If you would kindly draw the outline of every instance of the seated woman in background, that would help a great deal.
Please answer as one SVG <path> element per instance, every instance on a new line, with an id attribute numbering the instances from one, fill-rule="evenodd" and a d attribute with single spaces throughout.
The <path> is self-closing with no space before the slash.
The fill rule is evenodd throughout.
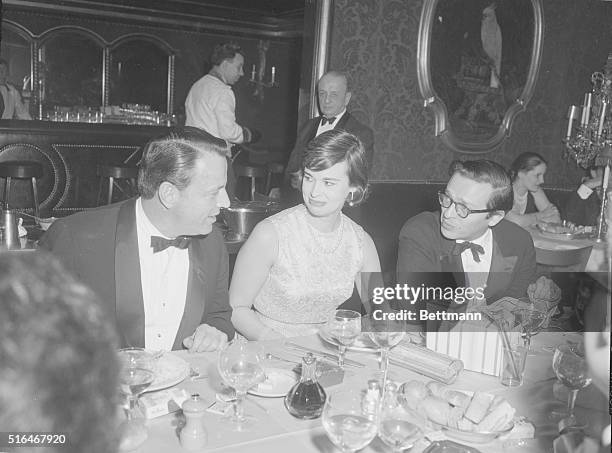
<path id="1" fill-rule="evenodd" d="M 302 175 L 302 195 L 304 203 L 281 212 L 264 220 L 257 225 L 240 251 L 236 261 L 229 292 L 233 310 L 232 321 L 237 331 L 249 339 L 254 340 L 313 334 L 331 317 L 337 307 L 351 297 L 355 285 L 361 289 L 360 272 L 380 272 L 379 258 L 371 237 L 357 224 L 342 213 L 342 206 L 359 204 L 364 200 L 368 186 L 367 165 L 363 144 L 357 137 L 344 131 L 332 130 L 319 135 L 308 144 L 303 161 Z"/>
<path id="2" fill-rule="evenodd" d="M 549 201 L 541 186 L 544 181 L 544 175 L 547 169 L 547 164 L 543 157 L 536 153 L 526 152 L 518 156 L 511 165 L 510 174 L 513 181 L 514 202 L 512 210 L 506 216 L 507 219 L 523 227 L 529 226 L 538 222 L 560 222 L 560 217 L 558 209 Z"/>

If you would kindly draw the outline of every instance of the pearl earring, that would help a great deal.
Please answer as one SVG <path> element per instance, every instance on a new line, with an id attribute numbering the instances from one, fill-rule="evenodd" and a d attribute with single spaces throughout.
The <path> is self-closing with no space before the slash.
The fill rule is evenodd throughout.
<path id="1" fill-rule="evenodd" d="M 354 207 L 354 192 L 350 192 L 350 199 L 348 203 L 348 205 L 352 207 L 353 205 Z"/>

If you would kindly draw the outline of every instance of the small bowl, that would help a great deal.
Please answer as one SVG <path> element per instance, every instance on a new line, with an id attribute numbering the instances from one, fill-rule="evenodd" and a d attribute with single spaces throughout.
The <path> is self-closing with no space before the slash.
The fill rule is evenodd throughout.
<path id="1" fill-rule="evenodd" d="M 37 220 L 37 221 L 39 225 L 43 231 L 47 231 L 51 225 L 58 218 L 54 217 L 51 217 L 47 218 L 41 218 Z"/>

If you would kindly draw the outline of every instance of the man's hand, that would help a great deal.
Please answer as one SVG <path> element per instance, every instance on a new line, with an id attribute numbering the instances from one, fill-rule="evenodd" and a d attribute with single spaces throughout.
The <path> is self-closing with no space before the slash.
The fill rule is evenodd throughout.
<path id="1" fill-rule="evenodd" d="M 220 349 L 227 343 L 228 339 L 227 335 L 216 328 L 206 324 L 202 324 L 197 327 L 193 335 L 186 337 L 183 341 L 183 345 L 191 352 L 196 352 L 215 351 Z"/>
<path id="2" fill-rule="evenodd" d="M 603 181 L 603 177 L 604 176 L 601 175 L 597 176 L 585 179 L 582 183 L 583 184 L 590 189 L 593 190 L 602 186 Z"/>

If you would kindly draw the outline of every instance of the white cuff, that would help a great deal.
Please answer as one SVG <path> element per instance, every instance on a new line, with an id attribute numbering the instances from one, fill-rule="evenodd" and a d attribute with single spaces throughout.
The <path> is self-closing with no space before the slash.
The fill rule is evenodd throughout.
<path id="1" fill-rule="evenodd" d="M 593 192 L 593 190 L 588 187 L 584 184 L 581 184 L 577 190 L 578 195 L 581 199 L 585 200 L 589 198 Z"/>

